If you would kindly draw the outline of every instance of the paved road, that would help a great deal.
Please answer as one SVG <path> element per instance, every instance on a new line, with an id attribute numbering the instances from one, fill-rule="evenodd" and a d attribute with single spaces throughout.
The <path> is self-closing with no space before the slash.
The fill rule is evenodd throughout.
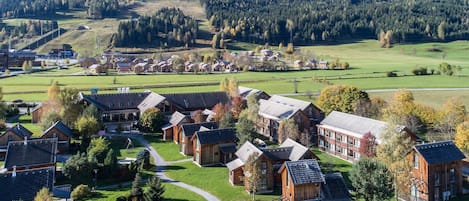
<path id="1" fill-rule="evenodd" d="M 395 92 L 404 89 L 404 90 L 413 91 L 469 91 L 469 88 L 398 88 L 400 89 L 394 88 L 396 89 L 374 89 L 364 90 L 365 92 L 370 93 L 389 92 Z M 294 93 L 280 94 L 276 94 L 274 95 L 289 96 L 303 96 L 308 95 L 317 96 L 321 93 L 318 91 L 313 91 L 315 92 L 303 93 Z"/>
<path id="2" fill-rule="evenodd" d="M 192 186 L 182 182 L 174 180 L 166 176 L 164 173 L 165 166 L 169 165 L 168 164 L 155 150 L 141 135 L 137 134 L 131 134 L 127 135 L 111 135 L 114 136 L 120 136 L 131 137 L 131 138 L 136 140 L 147 148 L 149 151 L 155 162 L 157 167 L 156 169 L 156 173 L 162 181 L 181 187 L 194 192 L 200 195 L 209 201 L 220 201 L 218 198 L 211 194 L 201 189 L 194 186 Z"/>

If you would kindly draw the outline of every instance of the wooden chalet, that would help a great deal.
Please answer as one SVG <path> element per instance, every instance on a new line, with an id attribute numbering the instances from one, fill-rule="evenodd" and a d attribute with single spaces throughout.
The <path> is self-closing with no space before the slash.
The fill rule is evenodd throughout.
<path id="1" fill-rule="evenodd" d="M 322 174 L 321 170 L 317 161 L 313 159 L 304 159 L 306 160 L 288 161 L 284 163 L 278 172 L 281 176 L 282 184 L 282 201 L 299 201 L 310 200 L 333 201 L 351 201 L 350 195 L 341 173 Z"/>
<path id="2" fill-rule="evenodd" d="M 116 64 L 116 68 L 118 73 L 130 73 L 131 71 L 131 67 L 132 67 L 131 63 L 126 63 L 120 62 Z"/>
<path id="3" fill-rule="evenodd" d="M 437 201 L 448 200 L 462 194 L 463 190 L 462 185 L 462 160 L 466 157 L 452 141 L 443 141 L 432 143 L 415 145 L 412 150 L 408 155 L 408 160 L 412 162 L 413 166 L 410 180 L 411 182 L 408 195 L 411 195 L 407 199 L 419 201 Z"/>
<path id="4" fill-rule="evenodd" d="M 257 147 L 249 142 L 247 142 L 238 149 L 235 154 L 238 158 L 228 163 L 227 166 L 229 170 L 229 182 L 233 185 L 244 185 L 246 191 L 249 192 L 251 191 L 245 177 L 244 166 L 251 154 L 257 154 L 257 160 L 259 161 L 262 174 L 258 185 L 258 193 L 263 193 L 272 192 L 275 186 L 281 186 L 281 178 L 278 172 L 282 164 L 286 161 L 296 161 L 304 159 L 318 159 L 311 150 L 290 139 L 288 139 L 277 148 L 261 149 Z"/>
<path id="5" fill-rule="evenodd" d="M 179 138 L 180 152 L 184 155 L 188 155 L 192 156 L 194 154 L 193 150 L 194 150 L 192 141 L 191 140 L 192 137 L 197 131 L 204 130 L 218 129 L 218 123 L 216 122 L 203 122 L 201 123 L 191 123 L 183 124 L 181 125 L 181 129 L 179 130 L 180 134 L 177 136 L 181 137 Z"/>
<path id="6" fill-rule="evenodd" d="M 258 120 L 256 123 L 256 128 L 258 133 L 263 135 L 269 138 L 274 141 L 278 140 L 278 128 L 281 121 L 285 119 L 290 119 L 294 120 L 298 127 L 300 131 L 308 130 L 309 132 L 311 126 L 310 122 L 306 114 L 298 108 L 268 100 L 259 99 L 259 103 Z"/>
<path id="7" fill-rule="evenodd" d="M 181 132 L 180 131 L 180 126 L 185 123 L 189 123 L 193 120 L 188 116 L 176 111 L 171 116 L 168 124 L 165 125 L 161 128 L 163 132 L 163 140 L 168 140 L 173 139 L 173 141 L 177 144 L 181 143 L 179 142 L 180 138 L 179 136 Z"/>
<path id="8" fill-rule="evenodd" d="M 360 159 L 360 141 L 366 133 L 370 133 L 376 137 L 377 146 L 381 143 L 381 135 L 385 131 L 387 124 L 386 122 L 376 120 L 355 115 L 336 111 L 332 111 L 318 126 L 319 140 L 318 145 L 319 149 L 349 161 L 356 161 Z M 417 136 L 410 132 L 410 130 L 403 126 L 397 126 L 396 131 L 406 133 L 414 142 L 418 140 Z"/>
<path id="9" fill-rule="evenodd" d="M 42 139 L 57 138 L 57 149 L 59 153 L 63 153 L 68 151 L 70 147 L 70 143 L 72 136 L 73 138 L 73 133 L 72 129 L 71 129 L 61 121 L 56 121 L 53 125 L 43 132 L 43 133 L 40 138 Z"/>
<path id="10" fill-rule="evenodd" d="M 259 99 L 261 99 L 268 100 L 271 96 L 264 91 L 252 88 L 245 87 L 241 86 L 238 87 L 239 93 L 239 94 L 242 98 L 246 100 L 248 96 L 253 94 L 254 95 Z"/>
<path id="11" fill-rule="evenodd" d="M 221 129 L 203 129 L 196 132 L 192 137 L 193 154 L 194 152 L 193 160 L 197 165 L 202 166 L 214 165 L 221 164 L 225 164 L 233 159 L 234 153 L 236 150 L 236 143 L 237 139 L 236 134 L 236 130 L 233 128 L 225 128 Z"/>
<path id="12" fill-rule="evenodd" d="M 0 158 L 4 157 L 7 151 L 8 144 L 9 142 L 18 141 L 24 141 L 25 139 L 29 139 L 32 137 L 33 133 L 26 128 L 22 126 L 22 125 L 18 123 L 18 124 L 10 128 L 7 128 L 5 132 L 4 133 L 0 135 Z"/>
<path id="13" fill-rule="evenodd" d="M 41 103 L 39 104 L 31 110 L 31 115 L 32 121 L 30 122 L 34 123 L 38 123 L 42 121 L 41 120 L 43 115 L 44 108 L 43 107 L 43 103 Z"/>
<path id="14" fill-rule="evenodd" d="M 104 94 L 96 94 L 86 95 L 82 93 L 80 94 L 81 98 L 85 105 L 93 104 L 99 111 L 101 118 L 99 119 L 108 130 L 115 130 L 120 127 L 124 130 L 130 130 L 137 125 L 141 113 L 150 108 L 158 108 L 160 111 L 165 112 L 165 97 L 152 92 L 142 92 L 138 93 L 126 93 Z"/>
<path id="15" fill-rule="evenodd" d="M 168 111 L 173 112 L 177 111 L 183 113 L 189 113 L 194 111 L 208 109 L 212 109 L 217 103 L 229 104 L 231 100 L 225 92 L 200 92 L 196 93 L 191 93 L 169 94 L 161 94 L 166 99 L 165 103 Z"/>

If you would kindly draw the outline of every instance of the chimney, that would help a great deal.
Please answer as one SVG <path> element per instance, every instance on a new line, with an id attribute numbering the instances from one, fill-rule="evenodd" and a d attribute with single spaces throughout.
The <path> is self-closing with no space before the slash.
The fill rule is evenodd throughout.
<path id="1" fill-rule="evenodd" d="M 13 170 L 12 175 L 13 178 L 16 177 L 16 166 L 13 166 Z"/>
<path id="2" fill-rule="evenodd" d="M 25 145 L 29 144 L 27 142 L 27 137 L 25 135 L 24 140 L 24 145 Z"/>

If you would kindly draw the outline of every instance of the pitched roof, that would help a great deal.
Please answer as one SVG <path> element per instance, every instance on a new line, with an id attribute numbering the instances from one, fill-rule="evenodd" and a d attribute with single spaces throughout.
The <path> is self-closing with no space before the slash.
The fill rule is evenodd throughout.
<path id="1" fill-rule="evenodd" d="M 258 157 L 262 155 L 264 153 L 254 145 L 248 141 L 246 141 L 237 151 L 235 154 L 240 160 L 244 162 L 247 161 L 248 157 L 254 153 L 257 153 Z"/>
<path id="2" fill-rule="evenodd" d="M 415 145 L 414 148 L 425 160 L 428 164 L 437 164 L 446 163 L 459 160 L 466 158 L 465 156 L 457 146 L 451 141 L 441 141 L 443 142 L 438 142 L 425 144 Z"/>
<path id="3" fill-rule="evenodd" d="M 52 138 L 50 139 L 43 139 L 27 140 L 26 143 L 23 141 L 19 141 L 9 142 L 4 167 L 7 168 L 12 168 L 14 165 L 18 168 L 25 167 L 55 163 L 55 159 L 57 146 L 57 138 Z"/>
<path id="4" fill-rule="evenodd" d="M 9 131 L 14 133 L 20 137 L 22 138 L 27 137 L 31 137 L 33 133 L 26 128 L 20 124 L 19 123 L 7 129 L 5 133 Z"/>
<path id="5" fill-rule="evenodd" d="M 194 123 L 182 124 L 182 130 L 184 135 L 187 136 L 192 136 L 197 131 L 199 131 L 202 126 L 206 128 L 213 129 L 218 129 L 218 123 L 216 122 L 203 122 L 201 123 Z"/>
<path id="6" fill-rule="evenodd" d="M 239 95 L 242 97 L 247 98 L 249 95 L 253 94 L 257 96 L 263 93 L 264 93 L 264 91 L 257 89 L 246 87 L 240 86 L 238 87 Z"/>
<path id="7" fill-rule="evenodd" d="M 153 92 L 150 92 L 146 98 L 137 105 L 139 106 L 137 106 L 140 111 L 143 112 L 146 110 L 150 108 L 155 107 L 161 103 L 166 99 L 165 97 Z"/>
<path id="8" fill-rule="evenodd" d="M 140 92 L 138 93 L 124 93 L 102 94 L 93 94 L 89 95 L 81 94 L 84 100 L 96 106 L 98 109 L 107 111 L 110 110 L 136 109 L 139 109 L 139 106 L 151 92 Z"/>
<path id="9" fill-rule="evenodd" d="M 321 123 L 322 127 L 328 128 L 340 131 L 342 133 L 350 135 L 356 137 L 360 138 L 365 134 L 369 132 L 376 137 L 378 143 L 382 142 L 381 141 L 381 134 L 385 131 L 387 124 L 386 122 L 355 115 L 336 111 L 332 111 Z"/>
<path id="10" fill-rule="evenodd" d="M 282 147 L 293 147 L 293 148 L 289 156 L 289 160 L 294 161 L 298 160 L 302 157 L 309 151 L 310 151 L 308 148 L 289 138 L 288 138 L 279 146 Z"/>
<path id="11" fill-rule="evenodd" d="M 324 175 L 325 179 L 325 183 L 322 183 L 321 187 L 322 195 L 321 195 L 324 201 L 351 201 L 349 191 L 346 185 L 341 173 L 339 172 L 335 172 L 337 173 L 332 173 Z"/>
<path id="12" fill-rule="evenodd" d="M 317 161 L 313 159 L 305 159 L 307 160 L 291 161 L 286 161 L 279 171 L 283 170 L 283 168 L 286 168 L 291 179 L 293 184 L 296 185 L 315 183 L 320 183 L 324 182 L 324 178 L 322 174 L 321 170 Z"/>
<path id="13" fill-rule="evenodd" d="M 171 102 L 180 108 L 186 110 L 209 109 L 213 108 L 216 104 L 221 103 L 225 104 L 231 102 L 226 92 L 201 92 L 199 93 L 191 93 L 169 94 L 162 94 L 162 96 L 166 97 L 167 101 Z"/>
<path id="14" fill-rule="evenodd" d="M 236 144 L 232 143 L 234 144 L 223 144 L 219 146 L 220 152 L 225 153 L 235 153 L 236 151 Z"/>
<path id="15" fill-rule="evenodd" d="M 201 144 L 214 144 L 232 142 L 236 142 L 236 130 L 232 128 L 224 128 L 222 129 L 216 129 L 205 131 L 197 131 L 195 134 Z"/>
<path id="16" fill-rule="evenodd" d="M 175 112 L 171 115 L 170 121 L 169 119 L 169 123 L 173 125 L 173 126 L 178 124 L 182 122 L 187 116 L 177 111 Z"/>
<path id="17" fill-rule="evenodd" d="M 269 158 L 274 161 L 287 160 L 289 160 L 290 155 L 293 149 L 293 147 L 277 147 L 279 148 L 262 149 L 263 153 Z"/>
<path id="18" fill-rule="evenodd" d="M 259 115 L 263 116 L 267 118 L 276 120 L 278 121 L 284 119 L 288 119 L 290 118 L 299 111 L 299 109 L 275 102 L 274 102 L 267 100 L 260 99 L 259 102 Z"/>
<path id="19" fill-rule="evenodd" d="M 72 137 L 73 135 L 73 133 L 71 129 L 61 121 L 58 121 L 56 122 L 50 127 L 46 130 L 44 131 L 41 137 L 50 131 L 51 129 L 55 128 L 62 132 L 64 134 L 68 136 L 68 137 Z"/>
<path id="20" fill-rule="evenodd" d="M 304 101 L 296 99 L 286 97 L 277 95 L 273 95 L 269 100 L 270 101 L 282 104 L 287 105 L 291 107 L 297 108 L 301 110 L 305 110 L 313 103 L 306 101 Z"/>
<path id="21" fill-rule="evenodd" d="M 16 172 L 16 176 L 12 173 L 0 174 L 0 200 L 19 200 L 30 201 L 34 200 L 35 195 L 39 192 L 42 187 L 46 187 L 51 190 L 53 185 L 54 179 L 54 168 L 45 168 L 41 169 L 29 170 Z"/>
<path id="22" fill-rule="evenodd" d="M 238 158 L 239 159 L 236 159 L 226 164 L 226 165 L 229 170 L 230 171 L 231 171 L 243 166 L 244 164 L 244 162 Z"/>

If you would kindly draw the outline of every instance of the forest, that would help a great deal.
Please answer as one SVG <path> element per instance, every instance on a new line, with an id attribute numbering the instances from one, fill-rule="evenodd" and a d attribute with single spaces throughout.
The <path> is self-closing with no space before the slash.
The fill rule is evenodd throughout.
<path id="1" fill-rule="evenodd" d="M 26 17 L 49 16 L 54 15 L 58 11 L 65 11 L 71 9 L 87 9 L 88 16 L 92 18 L 98 18 L 114 16 L 119 10 L 119 0 L 0 0 L 0 16 L 6 18 Z"/>
<path id="2" fill-rule="evenodd" d="M 153 15 L 151 16 L 142 16 L 135 20 L 122 21 L 119 25 L 117 35 L 115 42 L 115 47 L 135 47 L 145 45 L 150 45 L 164 48 L 168 47 L 183 46 L 189 47 L 194 45 L 198 30 L 198 22 L 194 19 L 184 14 L 180 9 L 172 8 L 162 8 Z"/>
<path id="3" fill-rule="evenodd" d="M 235 39 L 239 41 L 259 43 L 284 43 L 293 42 L 297 44 L 306 44 L 318 41 L 329 41 L 353 39 L 378 39 L 381 32 L 387 32 L 392 33 L 392 43 L 411 42 L 465 40 L 469 39 L 469 0 L 318 0 L 314 1 L 306 0 L 199 0 L 205 9 L 210 28 L 214 31 L 221 32 L 223 38 Z"/>

